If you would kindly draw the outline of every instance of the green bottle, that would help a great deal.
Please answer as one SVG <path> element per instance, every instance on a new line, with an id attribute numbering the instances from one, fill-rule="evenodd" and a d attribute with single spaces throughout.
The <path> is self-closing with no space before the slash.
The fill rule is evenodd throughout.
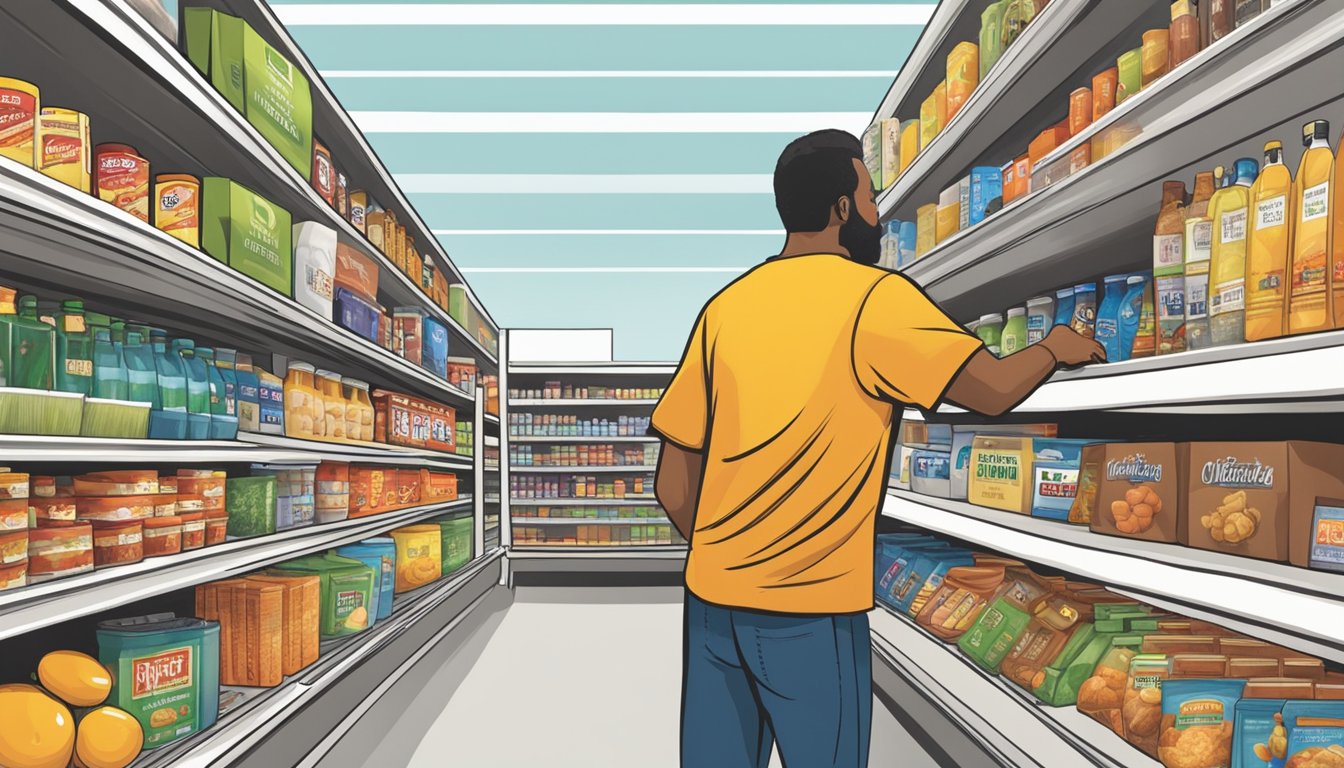
<path id="1" fill-rule="evenodd" d="M 17 314 L 13 303 L 0 301 L 0 385 L 30 389 L 51 390 L 55 377 L 55 328 L 40 320 L 37 313 L 37 299 L 31 295 L 18 298 Z"/>
<path id="2" fill-rule="evenodd" d="M 126 400 L 128 396 L 128 377 L 124 361 L 120 352 L 114 344 L 112 339 L 111 320 L 108 316 L 97 313 L 86 313 L 87 322 L 92 332 L 93 340 L 93 385 L 90 394 L 96 398 L 118 400 Z"/>
<path id="3" fill-rule="evenodd" d="M 125 325 L 125 340 L 123 353 L 128 375 L 128 397 L 129 401 L 148 403 L 154 410 L 161 409 L 156 367 L 153 351 L 148 342 L 149 329 L 141 325 Z"/>
<path id="4" fill-rule="evenodd" d="M 183 440 L 188 436 L 188 394 L 184 362 L 177 350 L 169 345 L 166 333 L 158 328 L 151 330 L 151 340 L 157 375 L 159 393 L 157 410 L 151 412 L 150 438 Z"/>
<path id="5" fill-rule="evenodd" d="M 204 361 L 197 356 L 194 341 L 189 339 L 174 339 L 172 349 L 180 355 L 185 373 L 187 394 L 188 428 L 187 439 L 200 440 L 210 439 L 210 384 Z"/>
<path id="6" fill-rule="evenodd" d="M 55 333 L 55 390 L 90 395 L 93 384 L 93 339 L 88 329 L 82 300 L 65 300 L 54 319 Z"/>
<path id="7" fill-rule="evenodd" d="M 209 432 L 210 439 L 219 440 L 232 440 L 236 438 L 237 430 L 236 402 L 231 406 L 226 382 L 215 360 L 215 349 L 198 346 L 195 351 L 197 359 L 204 364 L 209 388 L 209 398 L 211 418 Z"/>

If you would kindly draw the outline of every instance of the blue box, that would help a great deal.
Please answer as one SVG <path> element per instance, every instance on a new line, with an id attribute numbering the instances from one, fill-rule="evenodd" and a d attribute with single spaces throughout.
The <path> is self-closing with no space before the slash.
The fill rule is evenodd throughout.
<path id="1" fill-rule="evenodd" d="M 447 327 L 431 317 L 425 316 L 422 321 L 422 366 L 442 378 L 448 379 L 449 336 Z"/>
<path id="2" fill-rule="evenodd" d="M 986 219 L 986 208 L 991 201 L 1002 196 L 1002 173 L 999 168 L 987 167 L 976 167 L 971 169 L 970 176 L 969 209 L 968 222 L 971 227 Z"/>
<path id="3" fill-rule="evenodd" d="M 1344 572 L 1344 501 L 1318 498 L 1314 506 L 1312 537 L 1310 545 L 1309 568 L 1340 572 Z"/>
<path id="4" fill-rule="evenodd" d="M 914 262 L 916 256 L 917 224 L 913 221 L 902 221 L 900 224 L 897 245 L 897 267 L 904 267 Z"/>
<path id="5" fill-rule="evenodd" d="M 337 287 L 335 293 L 335 319 L 337 324 L 372 342 L 381 345 L 382 341 L 380 329 L 381 310 L 374 304 L 342 287 Z"/>
<path id="6" fill-rule="evenodd" d="M 1067 522 L 1069 510 L 1077 493 L 1082 448 L 1095 440 L 1048 438 L 1037 438 L 1033 442 L 1033 494 L 1031 516 Z"/>

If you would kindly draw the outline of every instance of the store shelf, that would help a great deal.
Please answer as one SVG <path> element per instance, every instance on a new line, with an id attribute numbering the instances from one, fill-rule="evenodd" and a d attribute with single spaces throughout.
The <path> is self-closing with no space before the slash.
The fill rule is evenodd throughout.
<path id="1" fill-rule="evenodd" d="M 586 444 L 599 443 L 659 443 L 661 438 L 646 436 L 523 436 L 510 435 L 507 440 L 511 443 L 582 443 Z"/>
<path id="2" fill-rule="evenodd" d="M 74 292 L 152 324 L 226 342 L 243 349 L 260 349 L 304 360 L 398 390 L 409 390 L 460 406 L 474 402 L 465 393 L 417 365 L 341 327 L 330 320 L 132 216 L 24 166 L 5 160 L 0 161 L 0 251 L 9 256 L 7 269 L 53 291 Z M 267 360 L 257 359 L 265 367 L 271 367 Z"/>
<path id="3" fill-rule="evenodd" d="M 387 463 L 430 463 L 462 470 L 472 469 L 471 457 L 430 450 L 376 443 L 353 444 L 331 443 L 298 440 L 281 436 L 247 433 L 244 439 L 255 445 L 277 449 L 293 446 L 303 448 L 330 460 Z"/>
<path id="4" fill-rule="evenodd" d="M 595 546 L 526 544 L 511 546 L 508 557 L 512 560 L 550 559 L 560 557 L 573 560 L 617 560 L 634 557 L 643 560 L 684 560 L 688 550 L 685 545 L 611 546 Z"/>
<path id="5" fill-rule="evenodd" d="M 514 526 L 539 525 L 628 525 L 668 525 L 672 522 L 667 518 L 622 518 L 618 519 L 604 518 L 546 518 L 513 516 L 510 523 Z"/>
<path id="6" fill-rule="evenodd" d="M 511 375 L 543 375 L 547 376 L 582 375 L 604 376 L 609 375 L 631 376 L 636 375 L 654 375 L 668 378 L 676 372 L 676 363 L 658 363 L 642 364 L 623 362 L 604 363 L 575 364 L 571 363 L 511 365 L 507 367 Z"/>
<path id="7" fill-rule="evenodd" d="M 927 727 L 932 725 L 921 710 L 918 717 L 911 709 L 934 710 L 951 725 L 937 732 L 951 732 L 961 744 L 944 741 L 940 744 L 959 765 L 986 764 L 1064 768 L 1099 765 L 1108 768 L 1157 768 L 1161 765 L 1121 739 L 1114 732 L 1072 707 L 1046 707 L 1017 686 L 975 665 L 954 646 L 944 643 L 907 618 L 881 605 L 869 615 L 875 657 L 920 696 L 895 695 L 897 691 L 888 691 L 898 706 Z M 881 688 L 884 676 L 878 668 L 874 682 Z"/>
<path id="8" fill-rule="evenodd" d="M 483 418 L 487 425 L 492 425 L 496 427 L 500 426 L 500 417 L 497 415 L 489 413 L 484 413 Z"/>
<path id="9" fill-rule="evenodd" d="M 220 93 L 214 90 L 176 48 L 128 5 L 102 0 L 64 0 L 60 3 L 19 4 L 6 11 L 11 23 L 28 32 L 10 41 L 16 45 L 9 72 L 39 84 L 46 98 L 74 106 L 90 114 L 96 135 L 124 139 L 155 160 L 158 168 L 203 175 L 225 175 L 252 188 L 293 214 L 295 221 L 316 220 L 337 230 L 340 240 L 366 254 L 382 266 L 382 287 L 397 304 L 414 304 L 425 308 L 493 365 L 495 358 L 416 286 L 347 221 L 343 220 Z M 86 53 L 77 59 L 52 55 L 51 51 L 79 47 Z M 430 236 L 417 238 L 420 244 L 438 243 Z"/>
<path id="10" fill-rule="evenodd" d="M 517 474 L 546 473 L 625 473 L 635 474 L 652 472 L 656 471 L 657 466 L 579 466 L 575 467 L 557 466 L 528 466 L 510 465 L 510 471 Z"/>
<path id="11" fill-rule="evenodd" d="M 652 496 L 641 498 L 632 498 L 628 496 L 622 499 L 601 498 L 559 499 L 511 499 L 509 503 L 513 506 L 654 506 L 658 505 L 656 498 Z"/>
<path id="12" fill-rule="evenodd" d="M 1336 574 L 1168 544 L 1094 534 L 1087 528 L 980 507 L 965 502 L 929 497 L 893 489 L 888 494 L 881 513 L 892 519 L 1101 583 L 1121 592 L 1180 613 L 1222 624 L 1235 630 L 1339 663 L 1344 663 L 1344 639 L 1338 630 L 1344 626 L 1344 574 Z"/>
<path id="13" fill-rule="evenodd" d="M 501 497 L 497 494 L 485 494 L 484 499 L 485 504 L 490 505 L 497 505 L 501 503 Z"/>
<path id="14" fill-rule="evenodd" d="M 1072 84 L 1076 72 L 1092 62 L 1107 42 L 1142 19 L 1160 16 L 1152 3 L 1145 0 L 1118 3 L 1095 0 L 1052 3 L 1028 25 L 977 86 L 963 106 L 890 188 L 880 194 L 878 201 L 881 217 L 914 220 L 917 207 L 937 200 L 939 193 L 965 176 L 968 169 L 987 156 L 1002 156 L 997 165 L 1023 152 L 1032 138 L 1045 128 L 1046 115 L 1037 105 L 1065 104 L 1068 96 L 1060 97 L 1059 91 Z M 978 41 L 983 3 L 952 3 L 959 16 L 940 24 L 936 17 L 926 29 L 925 37 L 955 30 L 955 36 L 946 36 L 934 46 L 941 54 L 921 62 L 930 72 L 911 68 L 914 55 L 906 62 L 876 116 L 918 119 L 920 104 L 944 78 L 946 53 L 959 41 Z M 925 86 L 922 90 L 908 90 L 915 81 Z"/>
<path id="15" fill-rule="evenodd" d="M 470 508 L 473 500 L 468 496 L 445 504 L 427 505 L 390 513 L 284 531 L 269 536 L 239 540 L 174 555 L 151 558 L 135 564 L 107 568 L 31 586 L 0 592 L 0 640 L 81 616 L 95 613 L 146 598 L 213 580 L 230 577 L 302 555 L 363 540 L 392 529 L 456 510 Z"/>
<path id="16" fill-rule="evenodd" d="M 1317 116 L 1334 117 L 1339 110 L 1322 112 L 1323 106 L 1338 103 L 1337 73 L 1344 64 L 1344 7 L 1321 0 L 1299 0 L 1277 6 L 1199 54 L 1136 97 L 1137 102 L 1092 138 L 1093 147 L 1121 145 L 1083 169 L 1017 201 L 978 225 L 952 236 L 905 270 L 956 318 L 967 319 L 1061 286 L 1150 265 L 1151 235 L 1164 179 L 1192 180 L 1195 173 L 1240 155 L 1257 157 L 1265 137 L 1290 140 L 1299 135 L 1300 122 Z"/>
<path id="17" fill-rule="evenodd" d="M 622 407 L 644 407 L 655 406 L 659 401 L 654 399 L 561 399 L 534 398 L 530 399 L 515 399 L 510 401 L 510 407 Z"/>
<path id="18" fill-rule="evenodd" d="M 359 665 L 383 650 L 394 640 L 475 581 L 478 576 L 501 557 L 503 550 L 496 549 L 440 581 L 395 597 L 392 617 L 359 634 L 322 642 L 320 660 L 274 688 L 222 687 L 222 694 L 238 693 L 242 695 L 224 710 L 212 728 L 161 748 L 144 753 L 131 765 L 135 768 L 220 768 L 242 760 L 254 745 L 284 725 L 287 719 L 313 703 L 329 688 Z M 436 642 L 476 605 L 474 600 L 458 617 L 434 636 Z"/>
<path id="19" fill-rule="evenodd" d="M 500 440 L 499 436 L 491 435 L 484 435 L 484 444 L 488 447 L 498 448 L 500 445 Z"/>

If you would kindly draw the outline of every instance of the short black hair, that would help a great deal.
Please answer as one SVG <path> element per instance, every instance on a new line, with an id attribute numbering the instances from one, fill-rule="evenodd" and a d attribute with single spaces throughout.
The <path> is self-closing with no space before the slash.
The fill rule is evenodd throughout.
<path id="1" fill-rule="evenodd" d="M 825 229 L 829 222 L 830 209 L 839 198 L 853 195 L 860 180 L 851 161 L 863 158 L 862 143 L 853 134 L 837 129 L 828 129 L 814 132 L 794 140 L 783 151 L 777 163 L 773 179 L 776 207 L 787 232 L 818 232 Z"/>

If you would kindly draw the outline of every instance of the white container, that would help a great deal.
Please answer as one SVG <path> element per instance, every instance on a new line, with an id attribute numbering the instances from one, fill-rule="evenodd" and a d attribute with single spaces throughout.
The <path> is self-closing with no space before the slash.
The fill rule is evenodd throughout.
<path id="1" fill-rule="evenodd" d="M 293 226 L 294 260 L 294 298 L 302 305 L 328 319 L 332 318 L 337 238 L 336 231 L 317 222 L 301 222 Z"/>
<path id="2" fill-rule="evenodd" d="M 894 449 L 895 454 L 891 471 L 890 486 L 905 490 L 911 490 L 911 476 L 910 471 L 911 459 L 916 448 L 912 446 L 898 444 Z"/>
<path id="3" fill-rule="evenodd" d="M 950 471 L 951 457 L 950 451 L 926 448 L 913 450 L 910 467 L 911 490 L 916 493 L 941 498 L 949 498 L 951 491 Z"/>

